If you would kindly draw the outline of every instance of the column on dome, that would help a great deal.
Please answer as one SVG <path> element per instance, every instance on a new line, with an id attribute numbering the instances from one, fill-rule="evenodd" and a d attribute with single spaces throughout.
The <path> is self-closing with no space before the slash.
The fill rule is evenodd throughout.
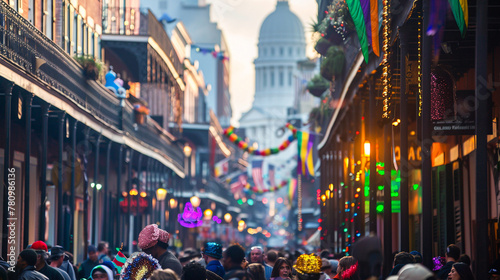
<path id="1" fill-rule="evenodd" d="M 279 76 L 279 87 L 282 88 L 283 88 L 285 84 L 285 83 L 284 79 L 285 81 L 284 67 L 279 67 L 278 78 Z"/>
<path id="2" fill-rule="evenodd" d="M 263 86 L 262 89 L 265 89 L 268 85 L 268 80 L 267 82 L 268 78 L 267 71 L 266 67 L 262 67 L 262 72 L 263 84 L 262 82 Z"/>
<path id="3" fill-rule="evenodd" d="M 288 79 L 287 83 L 290 88 L 293 86 L 293 69 L 290 65 L 288 68 Z"/>
<path id="4" fill-rule="evenodd" d="M 275 87 L 275 67 L 270 67 L 270 87 L 273 88 Z"/>

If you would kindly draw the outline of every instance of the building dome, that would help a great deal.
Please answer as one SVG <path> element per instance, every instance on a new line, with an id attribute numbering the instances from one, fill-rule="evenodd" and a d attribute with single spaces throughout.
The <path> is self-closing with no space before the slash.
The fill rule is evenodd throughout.
<path id="1" fill-rule="evenodd" d="M 262 24 L 259 35 L 259 43 L 280 42 L 290 42 L 305 43 L 304 29 L 301 21 L 295 14 L 290 11 L 288 0 L 278 0 L 275 11 L 268 15 Z"/>

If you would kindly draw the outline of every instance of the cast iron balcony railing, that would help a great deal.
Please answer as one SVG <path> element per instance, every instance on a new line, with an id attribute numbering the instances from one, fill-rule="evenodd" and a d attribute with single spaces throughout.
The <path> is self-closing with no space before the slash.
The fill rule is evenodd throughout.
<path id="1" fill-rule="evenodd" d="M 117 130 L 123 129 L 123 133 L 135 139 L 152 149 L 162 153 L 168 158 L 181 170 L 183 165 L 183 157 L 182 150 L 171 145 L 173 138 L 158 127 L 157 123 L 151 122 L 141 126 L 134 125 L 134 112 L 132 106 L 127 102 L 124 108 L 122 128 L 120 127 L 121 121 L 120 113 L 121 109 L 120 100 L 111 92 L 98 82 L 89 81 L 85 78 L 82 68 L 72 57 L 20 15 L 5 2 L 0 0 L 0 63 L 10 63 L 10 67 L 14 69 L 17 67 L 27 80 L 44 85 L 48 92 L 78 106 L 97 119 L 105 126 L 111 127 Z M 38 58 L 44 60 L 45 64 L 36 70 L 36 62 Z"/>
<path id="2" fill-rule="evenodd" d="M 103 34 L 116 35 L 145 36 L 150 36 L 170 59 L 176 70 L 179 74 L 183 72 L 183 65 L 176 54 L 172 44 L 164 28 L 163 24 L 159 22 L 150 10 L 131 7 L 127 7 L 105 6 L 103 10 Z"/>

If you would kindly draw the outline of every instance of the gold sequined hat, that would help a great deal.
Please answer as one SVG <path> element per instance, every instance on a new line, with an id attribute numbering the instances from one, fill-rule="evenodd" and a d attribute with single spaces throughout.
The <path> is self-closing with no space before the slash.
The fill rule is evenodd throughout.
<path id="1" fill-rule="evenodd" d="M 313 254 L 308 255 L 306 254 L 302 254 L 297 260 L 295 265 L 293 266 L 297 271 L 298 272 L 304 274 L 318 274 L 321 272 L 321 268 L 322 264 L 321 258 Z"/>

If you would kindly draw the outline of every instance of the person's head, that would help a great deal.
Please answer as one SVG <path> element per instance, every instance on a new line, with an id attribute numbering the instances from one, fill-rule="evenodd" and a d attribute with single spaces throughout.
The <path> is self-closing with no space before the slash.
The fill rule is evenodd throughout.
<path id="1" fill-rule="evenodd" d="M 263 263 L 263 259 L 264 251 L 262 247 L 260 246 L 253 246 L 255 247 L 251 247 L 250 254 L 250 263 Z"/>
<path id="2" fill-rule="evenodd" d="M 49 256 L 50 265 L 54 267 L 60 267 L 62 264 L 65 256 L 65 251 L 63 247 L 58 245 L 56 245 L 50 249 Z"/>
<path id="3" fill-rule="evenodd" d="M 267 262 L 274 265 L 274 264 L 276 261 L 278 257 L 278 252 L 274 250 L 269 250 L 267 253 L 266 258 Z"/>
<path id="4" fill-rule="evenodd" d="M 36 252 L 34 250 L 30 249 L 25 249 L 19 254 L 17 262 L 15 266 L 15 271 L 20 271 L 24 270 L 27 266 L 35 266 L 37 262 L 38 256 Z"/>
<path id="5" fill-rule="evenodd" d="M 320 256 L 322 259 L 325 258 L 329 258 L 331 253 L 330 252 L 328 249 L 323 249 L 320 254 Z"/>
<path id="6" fill-rule="evenodd" d="M 460 257 L 460 254 L 461 252 L 459 247 L 454 244 L 450 244 L 446 249 L 446 257 L 449 258 L 453 259 L 456 263 Z"/>
<path id="7" fill-rule="evenodd" d="M 471 261 L 470 257 L 466 254 L 461 254 L 459 259 L 458 262 L 461 262 L 466 264 L 470 266 L 471 265 Z"/>
<path id="8" fill-rule="evenodd" d="M 394 266 L 399 265 L 404 265 L 412 263 L 415 263 L 415 259 L 414 259 L 413 255 L 407 252 L 401 251 L 403 252 L 400 252 L 395 255 L 393 264 Z"/>
<path id="9" fill-rule="evenodd" d="M 207 264 L 211 261 L 215 259 L 216 260 L 220 260 L 222 257 L 222 246 L 220 243 L 214 242 L 206 242 L 202 250 L 202 255 L 205 260 Z"/>
<path id="10" fill-rule="evenodd" d="M 292 266 L 291 262 L 287 259 L 283 257 L 279 257 L 276 261 L 271 274 L 271 277 L 280 277 L 282 278 L 291 277 Z"/>
<path id="11" fill-rule="evenodd" d="M 337 273 L 340 274 L 342 279 L 357 279 L 359 278 L 358 273 L 359 275 L 358 268 L 358 263 L 356 259 L 354 257 L 350 256 L 345 256 L 339 260 L 339 263 L 337 269 Z"/>
<path id="12" fill-rule="evenodd" d="M 398 274 L 398 276 L 390 276 L 395 279 L 402 280 L 434 280 L 434 274 L 429 270 L 427 268 L 420 264 L 408 264 L 401 268 L 401 269 Z"/>
<path id="13" fill-rule="evenodd" d="M 415 260 L 415 263 L 422 263 L 423 261 L 421 253 L 417 251 L 411 251 L 410 254 L 412 254 Z"/>
<path id="14" fill-rule="evenodd" d="M 167 231 L 160 229 L 156 224 L 152 224 L 147 226 L 140 232 L 138 240 L 138 246 L 144 253 L 152 255 L 155 259 L 162 255 L 166 251 L 168 247 L 168 243 L 170 235 Z"/>
<path id="15" fill-rule="evenodd" d="M 300 280 L 318 280 L 320 276 L 322 261 L 321 263 L 321 258 L 313 254 L 308 255 L 306 254 L 301 254 L 297 259 L 296 263 L 293 267 L 297 272 L 297 278 Z"/>
<path id="16" fill-rule="evenodd" d="M 360 274 L 361 279 L 367 279 L 371 277 L 379 278 L 382 273 L 382 260 L 383 260 L 381 243 L 379 238 L 373 235 L 369 235 L 371 236 L 364 237 L 360 239 L 353 244 L 351 253 L 358 261 L 359 268 L 358 270 Z"/>
<path id="17" fill-rule="evenodd" d="M 247 266 L 247 270 L 250 275 L 252 276 L 253 280 L 266 280 L 265 275 L 265 269 L 263 265 L 259 263 L 252 263 Z"/>
<path id="18" fill-rule="evenodd" d="M 473 280 L 475 279 L 470 269 L 469 265 L 465 264 L 466 263 L 456 262 L 458 263 L 454 263 L 450 272 L 448 275 L 448 279 L 455 280 Z"/>
<path id="19" fill-rule="evenodd" d="M 41 269 L 46 264 L 46 260 L 48 256 L 48 248 L 45 242 L 41 241 L 37 241 L 33 243 L 30 248 L 34 250 L 37 254 L 37 261 L 36 265 L 37 269 Z"/>
<path id="20" fill-rule="evenodd" d="M 94 267 L 91 272 L 91 276 L 93 280 L 113 280 L 113 273 L 111 269 L 104 265 L 98 265 Z"/>
<path id="21" fill-rule="evenodd" d="M 169 269 L 164 269 L 162 270 L 155 270 L 149 279 L 150 280 L 179 280 L 179 278 L 175 272 L 173 270 Z"/>
<path id="22" fill-rule="evenodd" d="M 88 258 L 91 260 L 89 261 L 96 262 L 98 259 L 98 255 L 96 247 L 92 245 L 89 245 L 87 250 L 88 256 Z"/>
<path id="23" fill-rule="evenodd" d="M 321 271 L 327 274 L 330 274 L 332 269 L 331 263 L 330 263 L 328 259 L 324 258 L 322 258 L 322 262 Z"/>
<path id="24" fill-rule="evenodd" d="M 98 250 L 99 254 L 108 254 L 109 248 L 109 243 L 105 241 L 102 241 L 98 243 L 97 252 Z"/>
<path id="25" fill-rule="evenodd" d="M 202 280 L 206 279 L 206 269 L 200 264 L 196 262 L 190 262 L 183 267 L 183 271 L 182 273 L 181 280 Z"/>
<path id="26" fill-rule="evenodd" d="M 235 244 L 230 246 L 223 252 L 223 265 L 226 270 L 232 267 L 241 265 L 245 257 L 245 252 L 244 248 L 240 245 L 239 244 Z"/>

